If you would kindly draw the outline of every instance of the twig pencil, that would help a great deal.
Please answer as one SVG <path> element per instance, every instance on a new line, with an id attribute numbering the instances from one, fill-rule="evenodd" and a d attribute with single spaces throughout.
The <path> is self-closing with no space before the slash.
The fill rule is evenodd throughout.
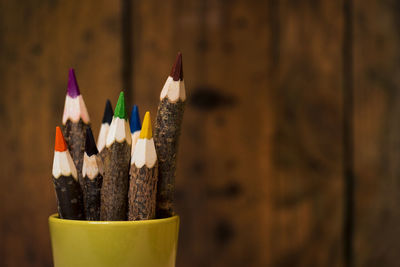
<path id="1" fill-rule="evenodd" d="M 70 152 L 78 173 L 78 179 L 82 188 L 84 186 L 82 179 L 82 172 L 83 156 L 85 145 L 85 140 L 86 130 L 90 123 L 90 119 L 82 96 L 80 93 L 78 84 L 76 80 L 75 74 L 73 69 L 69 69 L 69 75 L 68 86 L 64 109 L 63 117 L 62 121 L 63 125 L 63 132 Z"/>
<path id="2" fill-rule="evenodd" d="M 60 128 L 56 126 L 55 150 L 53 162 L 52 176 L 57 198 L 59 217 L 65 219 L 77 219 L 81 220 L 85 219 L 84 213 L 82 191 L 78 181 L 77 171 L 68 149 Z"/>
<path id="3" fill-rule="evenodd" d="M 107 136 L 111 122 L 112 122 L 113 114 L 113 109 L 110 100 L 107 99 L 106 103 L 103 117 L 102 121 L 97 142 L 97 147 L 99 152 L 101 153 L 105 146 L 106 142 Z"/>
<path id="4" fill-rule="evenodd" d="M 176 162 L 176 157 L 178 149 L 178 142 L 184 110 L 184 106 L 186 97 L 184 81 L 183 80 L 182 57 L 181 53 L 178 54 L 170 74 L 160 94 L 160 102 L 158 107 L 155 125 L 155 130 L 154 139 L 158 158 L 159 174 L 157 190 L 157 198 L 156 217 L 161 218 L 168 217 L 173 215 L 174 186 L 175 182 Z"/>
<path id="5" fill-rule="evenodd" d="M 143 126 L 140 132 L 140 135 L 135 148 L 134 153 L 131 159 L 130 181 L 128 197 L 129 201 L 129 207 L 128 220 L 142 220 L 153 219 L 155 216 L 157 183 L 158 177 L 157 159 L 154 141 L 152 135 L 152 130 L 150 116 L 149 112 L 146 112 L 143 122 Z"/>
<path id="6" fill-rule="evenodd" d="M 100 199 L 101 187 L 103 178 L 102 174 L 102 162 L 98 155 L 98 150 L 90 127 L 88 127 L 86 133 L 85 151 L 84 155 L 82 171 L 83 180 L 85 185 L 83 189 L 84 202 L 85 214 L 87 220 L 96 221 L 100 220 Z"/>
<path id="7" fill-rule="evenodd" d="M 114 115 L 107 137 L 105 150 L 107 150 L 103 162 L 104 171 L 103 182 L 101 192 L 101 209 L 100 216 L 101 220 L 116 221 L 121 220 L 125 220 L 127 215 L 129 177 L 129 173 L 131 149 L 131 137 L 130 128 L 126 118 L 126 114 L 124 97 L 124 93 L 121 91 L 115 110 Z"/>
<path id="8" fill-rule="evenodd" d="M 130 129 L 132 137 L 132 144 L 131 153 L 133 156 L 134 149 L 140 134 L 141 127 L 141 123 L 139 115 L 139 111 L 137 105 L 134 105 L 131 112 L 130 121 Z"/>

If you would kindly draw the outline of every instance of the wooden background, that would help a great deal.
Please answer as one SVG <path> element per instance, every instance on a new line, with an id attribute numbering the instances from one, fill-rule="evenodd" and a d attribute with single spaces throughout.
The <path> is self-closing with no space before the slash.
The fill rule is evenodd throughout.
<path id="1" fill-rule="evenodd" d="M 2 124 L 0 154 L 0 266 L 52 266 L 47 217 L 55 211 L 55 198 L 50 178 L 55 128 L 61 121 L 69 67 L 76 68 L 79 83 L 90 113 L 94 131 L 98 132 L 105 99 L 110 98 L 115 105 L 119 90 L 124 89 L 130 104 L 138 103 L 142 112 L 149 110 L 155 115 L 159 94 L 169 72 L 177 51 L 182 51 L 188 100 L 181 139 L 177 179 L 176 208 L 182 219 L 177 266 L 356 266 L 398 266 L 400 243 L 400 39 L 399 2 L 395 0 L 281 1 L 216 0 L 120 1 L 90 0 L 30 0 L 20 1 L 0 0 L 0 120 Z"/>

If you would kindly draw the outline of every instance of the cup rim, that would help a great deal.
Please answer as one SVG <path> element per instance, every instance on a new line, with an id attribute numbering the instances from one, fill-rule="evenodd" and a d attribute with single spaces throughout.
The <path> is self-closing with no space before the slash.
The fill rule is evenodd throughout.
<path id="1" fill-rule="evenodd" d="M 62 219 L 58 217 L 58 213 L 55 213 L 49 216 L 49 223 L 59 223 L 63 224 L 80 225 L 135 225 L 152 224 L 165 223 L 172 222 L 180 219 L 178 215 L 176 215 L 167 218 L 155 219 L 146 220 L 128 221 L 92 221 L 80 220 Z"/>

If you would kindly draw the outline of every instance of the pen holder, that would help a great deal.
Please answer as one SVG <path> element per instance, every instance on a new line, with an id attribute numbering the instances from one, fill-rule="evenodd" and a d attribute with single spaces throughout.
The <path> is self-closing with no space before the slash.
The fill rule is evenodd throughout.
<path id="1" fill-rule="evenodd" d="M 155 267 L 160 266 L 171 267 L 175 266 L 178 239 L 179 225 L 179 217 L 175 216 L 163 219 L 159 219 L 138 221 L 85 221 L 60 219 L 57 214 L 49 216 L 49 224 L 54 264 L 55 267 L 89 267 L 93 266 L 100 267 L 128 267 L 138 266 L 143 267 L 150 266 Z"/>

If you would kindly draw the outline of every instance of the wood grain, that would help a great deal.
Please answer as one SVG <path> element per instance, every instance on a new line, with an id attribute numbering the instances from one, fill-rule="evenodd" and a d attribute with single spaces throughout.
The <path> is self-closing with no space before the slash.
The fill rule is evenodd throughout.
<path id="1" fill-rule="evenodd" d="M 269 242 L 273 243 L 271 250 L 272 255 L 276 255 L 272 262 L 272 266 L 343 266 L 342 247 L 343 208 L 344 194 L 343 188 L 342 101 L 342 92 L 337 89 L 342 87 L 342 1 L 305 2 L 279 1 L 273 7 L 277 17 L 273 23 L 274 31 L 278 32 L 278 36 L 272 36 L 271 58 L 276 61 L 271 70 L 273 90 L 273 123 L 263 122 L 274 130 L 271 142 L 271 159 L 264 155 L 264 161 L 271 161 L 272 166 L 270 190 L 269 192 L 274 214 L 270 218 Z"/>
<path id="2" fill-rule="evenodd" d="M 355 222 L 354 251 L 355 266 L 397 266 L 399 261 L 398 254 L 400 246 L 400 211 L 399 207 L 400 199 L 400 167 L 400 97 L 399 90 L 400 58 L 399 11 L 400 6 L 398 1 L 363 1 L 355 0 L 354 5 L 354 120 L 354 131 L 356 202 Z"/>
<path id="3" fill-rule="evenodd" d="M 0 184 L 0 266 L 52 266 L 47 220 L 49 214 L 56 211 L 55 193 L 50 179 L 55 125 L 60 125 L 67 83 L 68 68 L 74 67 L 95 131 L 99 129 L 105 99 L 109 97 L 115 106 L 119 89 L 128 88 L 127 101 L 139 105 L 142 116 L 147 109 L 155 116 L 160 92 L 178 51 L 182 51 L 188 101 L 184 118 L 177 169 L 176 209 L 182 218 L 177 266 L 343 266 L 345 198 L 344 154 L 353 149 L 355 167 L 354 266 L 396 266 L 400 232 L 399 185 L 400 137 L 398 80 L 399 62 L 398 4 L 395 0 L 289 1 L 204 0 L 200 1 L 166 0 L 128 1 L 28 1 L 18 2 L 0 0 L 0 79 L 1 83 L 0 119 L 3 123 Z M 344 142 L 346 133 L 343 111 L 352 110 L 351 103 L 343 103 L 344 67 L 350 61 L 354 62 L 354 76 L 345 75 L 354 86 L 354 145 Z M 345 30 L 349 30 L 343 12 L 344 1 L 355 4 L 351 17 L 354 27 L 353 41 L 344 46 Z M 353 58 L 343 59 L 344 51 L 353 48 Z"/>
<path id="4" fill-rule="evenodd" d="M 233 1 L 162 1 L 136 2 L 132 29 L 134 36 L 134 100 L 147 109 L 154 110 L 164 81 L 167 77 L 176 52 L 182 51 L 188 103 L 185 113 L 178 162 L 176 188 L 176 209 L 182 218 L 177 266 L 341 266 L 343 194 L 342 163 L 342 119 L 341 66 L 342 4 L 325 2 L 315 5 L 312 1 L 297 5 L 292 1 Z"/>
<path id="5" fill-rule="evenodd" d="M 51 173 L 55 128 L 61 121 L 68 77 L 68 68 L 75 67 L 79 84 L 91 116 L 93 128 L 98 131 L 106 97 L 116 100 L 121 87 L 120 76 L 120 39 L 119 2 L 97 1 L 27 1 L 19 2 L 0 0 L 0 78 L 1 82 L 0 115 L 3 126 L 0 136 L 3 143 L 0 155 L 1 168 L 0 181 L 0 212 L 1 216 L 0 229 L 0 266 L 53 266 L 50 247 L 47 219 L 50 214 L 56 212 L 56 203 L 54 190 L 51 180 Z"/>

